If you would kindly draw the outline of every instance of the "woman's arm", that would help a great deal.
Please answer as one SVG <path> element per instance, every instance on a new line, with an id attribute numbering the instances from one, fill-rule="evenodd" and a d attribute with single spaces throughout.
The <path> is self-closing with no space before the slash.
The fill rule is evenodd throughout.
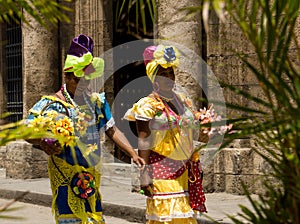
<path id="1" fill-rule="evenodd" d="M 141 157 L 145 160 L 147 166 L 141 171 L 140 176 L 140 184 L 141 188 L 144 192 L 145 195 L 151 197 L 153 192 L 153 189 L 152 180 L 149 174 L 149 169 L 150 161 L 149 159 L 152 142 L 151 135 L 151 131 L 149 127 L 149 121 L 141 121 L 137 120 L 137 124 L 138 140 L 138 152 Z"/>
<path id="2" fill-rule="evenodd" d="M 151 131 L 149 127 L 149 121 L 143 121 L 137 120 L 136 123 L 137 127 L 138 139 L 138 152 L 140 156 L 144 159 L 147 165 L 149 165 L 149 158 L 151 146 L 151 138 L 150 140 Z"/>
<path id="3" fill-rule="evenodd" d="M 145 164 L 145 163 L 144 159 L 137 155 L 133 148 L 124 134 L 114 125 L 106 131 L 106 133 L 114 142 L 117 146 L 129 155 L 133 160 L 133 161 L 138 167 L 143 168 Z"/>

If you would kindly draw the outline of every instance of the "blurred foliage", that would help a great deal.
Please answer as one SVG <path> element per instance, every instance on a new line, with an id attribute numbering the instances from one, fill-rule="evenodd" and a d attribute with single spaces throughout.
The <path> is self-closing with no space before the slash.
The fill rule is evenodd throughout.
<path id="1" fill-rule="evenodd" d="M 40 138 L 44 136 L 45 136 L 45 132 L 41 131 L 42 132 L 36 132 L 33 128 L 29 128 L 22 121 L 11 123 L 6 122 L 5 119 L 0 119 L 0 146 L 2 146 L 6 145 L 11 142 L 19 139 Z M 28 192 L 24 192 L 23 194 L 12 200 L 7 203 L 0 205 L 0 220 L 3 219 L 11 219 L 18 220 L 22 219 L 22 217 L 18 217 L 6 215 L 3 214 L 6 212 L 13 211 L 17 209 L 19 209 L 19 207 L 10 208 L 11 205 L 15 202 L 23 198 Z"/>
<path id="2" fill-rule="evenodd" d="M 114 0 L 115 10 L 115 14 L 114 12 L 115 18 L 114 17 L 115 24 L 115 28 L 116 32 L 124 32 L 128 34 L 133 36 L 138 39 L 145 38 L 152 38 L 153 34 L 153 29 L 157 12 L 156 9 L 156 5 L 155 0 Z"/>
<path id="3" fill-rule="evenodd" d="M 30 25 L 29 21 L 24 17 L 24 11 L 30 15 L 33 19 L 43 26 L 49 28 L 50 24 L 51 25 L 57 26 L 58 22 L 70 22 L 70 19 L 64 13 L 72 10 L 61 3 L 59 3 L 55 0 L 0 0 L 0 21 L 1 23 L 5 22 L 9 23 L 12 18 L 17 24 L 20 20 L 26 24 Z M 70 2 L 73 0 L 64 0 L 60 2 Z"/>
<path id="4" fill-rule="evenodd" d="M 22 123 L 22 120 L 21 122 L 7 123 L 9 124 L 0 125 L 0 146 L 2 146 L 6 145 L 10 142 L 20 139 L 39 138 L 40 138 L 46 135 L 46 130 L 45 132 L 39 131 L 41 132 L 37 132 L 32 128 L 27 127 L 26 125 Z"/>
<path id="5" fill-rule="evenodd" d="M 19 196 L 7 202 L 0 205 L 0 219 L 8 219 L 19 220 L 24 220 L 24 218 L 23 217 L 19 217 L 11 216 L 3 214 L 4 213 L 8 213 L 10 212 L 19 210 L 22 207 L 11 207 L 14 203 L 20 200 L 26 195 L 30 192 L 27 191 L 22 193 Z"/>

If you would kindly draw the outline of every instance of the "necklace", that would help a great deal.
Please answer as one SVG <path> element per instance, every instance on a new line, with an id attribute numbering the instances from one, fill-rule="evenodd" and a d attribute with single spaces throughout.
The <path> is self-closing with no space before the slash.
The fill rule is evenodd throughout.
<path id="1" fill-rule="evenodd" d="M 72 98 L 68 92 L 66 86 L 66 84 L 65 84 L 61 87 L 61 91 L 64 97 L 66 98 L 67 102 L 71 104 L 75 107 L 79 106 L 77 104 Z"/>
<path id="2" fill-rule="evenodd" d="M 87 122 L 89 125 L 94 123 L 95 119 L 94 109 L 93 108 L 90 102 L 90 99 L 89 101 L 86 94 L 84 91 L 83 96 L 85 103 L 85 105 L 87 105 L 89 112 L 90 113 L 85 112 L 88 117 L 86 117 L 87 121 Z M 65 98 L 66 98 L 67 102 L 71 104 L 75 107 L 79 109 L 79 108 L 83 109 L 84 108 L 84 104 L 83 106 L 79 106 L 72 98 L 68 92 L 66 86 L 66 84 L 65 84 L 61 87 L 61 91 Z M 87 115 L 90 114 L 90 116 Z"/>

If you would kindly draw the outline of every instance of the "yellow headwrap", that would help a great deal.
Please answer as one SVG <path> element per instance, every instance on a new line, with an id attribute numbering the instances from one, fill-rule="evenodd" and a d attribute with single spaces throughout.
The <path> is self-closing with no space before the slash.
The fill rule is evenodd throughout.
<path id="1" fill-rule="evenodd" d="M 155 46 L 151 46 L 146 48 L 143 54 L 145 63 L 146 65 L 146 73 L 152 83 L 153 83 L 156 76 L 157 70 L 158 65 L 159 65 L 164 68 L 173 67 L 173 69 L 176 69 L 179 65 L 179 57 L 178 59 L 179 54 L 178 50 L 175 47 L 171 46 L 158 45 L 157 47 Z"/>

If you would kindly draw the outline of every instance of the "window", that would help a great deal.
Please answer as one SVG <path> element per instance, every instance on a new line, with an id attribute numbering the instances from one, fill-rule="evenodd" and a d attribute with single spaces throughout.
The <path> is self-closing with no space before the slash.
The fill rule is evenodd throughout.
<path id="1" fill-rule="evenodd" d="M 5 57 L 6 69 L 5 76 L 7 107 L 6 111 L 11 114 L 7 119 L 13 122 L 23 119 L 23 106 L 22 75 L 22 38 L 21 25 L 11 20 L 11 23 L 7 23 L 5 29 L 5 54 L 4 52 Z"/>

